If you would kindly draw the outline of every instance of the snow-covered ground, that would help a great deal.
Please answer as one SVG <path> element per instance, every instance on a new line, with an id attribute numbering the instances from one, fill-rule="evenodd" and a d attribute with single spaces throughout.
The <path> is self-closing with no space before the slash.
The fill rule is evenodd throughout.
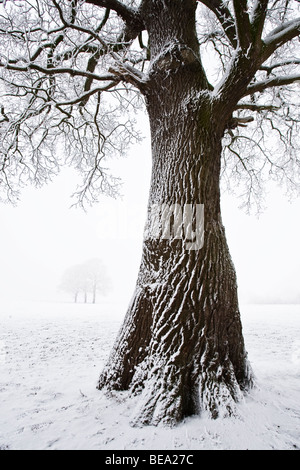
<path id="1" fill-rule="evenodd" d="M 108 355 L 122 320 L 124 307 L 117 304 L 79 305 L 64 303 L 40 304 L 12 303 L 0 306 L 0 449 L 80 449 L 131 450 L 260 449 L 300 449 L 300 403 L 299 399 L 300 357 L 300 305 L 242 306 L 242 316 L 246 345 L 257 380 L 257 388 L 238 405 L 239 417 L 210 420 L 205 416 L 189 418 L 173 429 L 161 427 L 133 428 L 129 424 L 137 399 L 125 400 L 125 395 L 119 394 L 108 397 L 96 389 L 98 375 Z"/>

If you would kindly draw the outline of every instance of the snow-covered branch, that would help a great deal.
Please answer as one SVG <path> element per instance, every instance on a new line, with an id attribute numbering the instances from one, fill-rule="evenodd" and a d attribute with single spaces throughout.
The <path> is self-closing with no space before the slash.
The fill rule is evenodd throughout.
<path id="1" fill-rule="evenodd" d="M 237 43 L 236 36 L 236 32 L 234 19 L 231 14 L 229 10 L 223 1 L 219 0 L 197 0 L 208 8 L 215 14 L 223 29 L 232 46 L 236 49 Z"/>
<path id="2" fill-rule="evenodd" d="M 86 3 L 90 3 L 96 6 L 103 7 L 114 10 L 127 24 L 133 26 L 139 30 L 143 29 L 142 22 L 138 11 L 132 8 L 117 0 L 86 0 Z"/>
<path id="3" fill-rule="evenodd" d="M 24 66 L 13 65 L 9 63 L 7 64 L 0 62 L 0 67 L 6 68 L 8 70 L 22 72 L 27 72 L 31 70 L 37 71 L 49 76 L 61 74 L 67 74 L 73 77 L 77 76 L 82 77 L 86 77 L 91 78 L 98 81 L 111 81 L 115 79 L 114 75 L 110 73 L 103 75 L 94 74 L 87 71 L 81 70 L 77 70 L 73 68 L 69 67 L 60 67 L 46 68 L 39 65 L 35 63 L 30 63 Z"/>
<path id="4" fill-rule="evenodd" d="M 104 157 L 125 152 L 127 146 L 138 139 L 138 132 L 134 131 L 132 123 L 128 116 L 129 110 L 140 105 L 136 95 L 127 84 L 118 86 L 123 77 L 109 70 L 124 63 L 130 64 L 131 57 L 130 46 L 137 35 L 112 12 L 79 2 L 45 0 L 38 3 L 38 10 L 34 2 L 21 2 L 19 7 L 12 4 L 2 11 L 0 33 L 1 39 L 0 80 L 0 130 L 1 134 L 0 157 L 0 179 L 3 183 L 4 197 L 15 201 L 21 186 L 29 182 L 40 186 L 58 172 L 60 167 L 65 163 L 73 165 L 82 174 L 82 182 L 75 196 L 81 205 L 94 200 L 103 192 L 113 196 L 117 194 L 119 181 L 108 173 L 103 162 Z M 105 98 L 105 92 L 109 92 L 109 97 Z M 138 69 L 134 76 L 140 75 Z"/>
<path id="5" fill-rule="evenodd" d="M 261 39 L 262 32 L 264 27 L 267 11 L 269 0 L 256 0 L 256 1 L 253 8 L 250 20 L 251 22 L 252 30 L 257 40 Z"/>
<path id="6" fill-rule="evenodd" d="M 247 90 L 244 95 L 245 96 L 251 95 L 258 92 L 262 92 L 268 88 L 285 86 L 288 85 L 295 83 L 300 82 L 300 74 L 294 74 L 296 75 L 282 76 L 275 77 L 262 81 L 258 82 L 254 84 L 248 86 Z"/>
<path id="7" fill-rule="evenodd" d="M 300 65 L 300 59 L 294 58 L 296 59 L 291 59 L 283 60 L 282 62 L 278 62 L 273 64 L 267 65 L 262 65 L 260 68 L 260 70 L 267 72 L 267 75 L 269 75 L 277 68 L 285 67 L 291 65 Z"/>
<path id="8" fill-rule="evenodd" d="M 276 106 L 272 105 L 262 105 L 250 103 L 238 103 L 235 108 L 235 110 L 248 110 L 256 112 L 269 111 L 274 111 L 280 109 Z"/>
<path id="9" fill-rule="evenodd" d="M 274 29 L 264 40 L 264 48 L 263 55 L 264 61 L 268 59 L 274 52 L 277 49 L 289 41 L 300 35 L 300 17 L 295 19 L 287 22 Z"/>
<path id="10" fill-rule="evenodd" d="M 146 84 L 147 80 L 145 75 L 137 69 L 128 64 L 122 64 L 118 63 L 115 67 L 111 67 L 109 70 L 112 74 L 116 76 L 120 80 L 130 83 L 138 88 L 142 90 Z"/>
<path id="11" fill-rule="evenodd" d="M 251 42 L 251 27 L 250 22 L 249 15 L 247 11 L 247 0 L 233 0 L 233 4 L 235 15 L 236 30 L 240 47 L 244 50 L 248 49 Z"/>

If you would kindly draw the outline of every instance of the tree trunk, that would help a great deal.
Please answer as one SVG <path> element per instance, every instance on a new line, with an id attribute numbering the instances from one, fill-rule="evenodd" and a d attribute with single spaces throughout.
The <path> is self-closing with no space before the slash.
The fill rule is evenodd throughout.
<path id="1" fill-rule="evenodd" d="M 151 129 L 153 163 L 148 212 L 142 260 L 135 293 L 108 363 L 100 376 L 99 387 L 118 390 L 131 389 L 133 393 L 141 393 L 139 410 L 133 420 L 135 424 L 175 423 L 188 416 L 207 410 L 213 417 L 232 413 L 236 402 L 251 384 L 252 380 L 244 345 L 238 304 L 236 276 L 229 252 L 220 213 L 220 183 L 221 141 L 228 116 L 226 111 L 223 117 L 211 98 L 193 37 L 183 37 L 188 33 L 177 31 L 180 40 L 166 45 L 173 24 L 171 6 L 165 22 L 169 29 L 157 38 L 149 26 L 153 60 L 149 83 L 145 94 Z M 200 204 L 204 211 L 204 240 L 191 240 L 192 232 L 199 233 L 195 213 Z M 171 224 L 167 230 L 163 218 L 153 219 L 154 209 L 175 208 L 175 213 L 167 222 Z M 184 5 L 181 15 L 193 15 L 186 5 L 196 3 L 176 1 L 176 5 Z M 185 25 L 184 31 L 191 31 L 186 26 L 189 22 L 187 17 L 179 23 Z M 153 223 L 161 230 L 158 237 L 153 232 Z M 155 18 L 151 17 L 158 28 L 157 21 L 163 21 L 162 14 Z M 189 208 L 194 208 L 194 218 L 189 221 Z"/>
<path id="2" fill-rule="evenodd" d="M 94 282 L 93 287 L 93 298 L 92 303 L 95 304 L 96 302 L 96 296 L 97 288 L 97 284 L 98 283 Z"/>

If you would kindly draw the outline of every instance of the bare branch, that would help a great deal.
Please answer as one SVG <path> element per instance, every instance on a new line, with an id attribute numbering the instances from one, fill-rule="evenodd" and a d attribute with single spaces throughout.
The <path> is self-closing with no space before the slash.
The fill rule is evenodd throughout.
<path id="1" fill-rule="evenodd" d="M 111 48 L 98 34 L 99 30 L 95 32 L 82 26 L 76 25 L 67 21 L 64 17 L 63 11 L 59 5 L 55 0 L 51 0 L 56 7 L 59 13 L 60 18 L 64 25 L 73 29 L 80 32 L 85 33 L 90 35 L 90 37 L 96 39 L 100 43 L 102 47 L 92 60 L 92 63 L 90 63 L 90 68 L 96 67 L 98 58 L 102 55 L 109 53 L 114 59 L 118 63 L 120 63 L 120 59 L 115 52 L 121 50 L 125 47 L 129 45 L 139 34 L 143 27 L 139 23 L 139 28 L 131 28 L 130 26 L 126 25 L 124 29 L 118 39 L 117 43 Z M 87 89 L 91 85 L 87 84 Z"/>
<path id="2" fill-rule="evenodd" d="M 219 0 L 197 0 L 208 8 L 215 14 L 221 25 L 232 46 L 236 48 L 237 44 L 236 37 L 236 32 L 234 19 L 231 14 L 229 9 L 226 6 L 223 1 Z"/>
<path id="3" fill-rule="evenodd" d="M 238 127 L 246 127 L 248 123 L 255 121 L 253 116 L 247 116 L 245 117 L 232 117 L 228 123 L 227 124 L 227 129 L 235 129 Z"/>
<path id="4" fill-rule="evenodd" d="M 6 68 L 8 70 L 23 72 L 27 72 L 33 70 L 40 72 L 48 76 L 62 74 L 68 74 L 71 76 L 78 76 L 91 78 L 94 80 L 101 81 L 114 80 L 114 75 L 112 74 L 101 75 L 93 74 L 87 71 L 77 70 L 73 68 L 64 67 L 60 67 L 46 68 L 34 63 L 30 63 L 26 66 L 21 66 L 6 64 L 0 62 L 0 67 Z"/>
<path id="5" fill-rule="evenodd" d="M 264 81 L 258 82 L 252 85 L 248 86 L 247 90 L 244 95 L 245 96 L 251 95 L 257 92 L 262 92 L 268 88 L 285 86 L 299 82 L 300 82 L 300 74 L 294 74 L 296 75 L 285 76 L 275 77 Z"/>
<path id="6" fill-rule="evenodd" d="M 72 21 L 67 21 L 64 16 L 64 14 L 60 6 L 56 1 L 57 0 L 52 0 L 52 2 L 55 6 L 59 14 L 61 20 L 63 24 L 66 28 L 70 28 L 78 31 L 84 33 L 88 34 L 99 42 L 105 48 L 107 48 L 107 45 L 99 35 L 95 32 L 94 32 L 90 29 L 77 25 Z"/>
<path id="7" fill-rule="evenodd" d="M 9 122 L 9 118 L 8 117 L 5 113 L 4 106 L 1 106 L 0 108 L 0 112 L 2 116 L 1 121 L 0 119 L 0 124 L 4 122 Z"/>
<path id="8" fill-rule="evenodd" d="M 86 0 L 86 3 L 92 4 L 96 6 L 103 7 L 114 10 L 128 25 L 140 31 L 144 28 L 141 18 L 137 10 L 133 9 L 117 0 Z"/>
<path id="9" fill-rule="evenodd" d="M 132 84 L 141 90 L 144 88 L 147 82 L 146 76 L 141 72 L 128 64 L 119 64 L 114 67 L 110 67 L 109 72 L 116 75 L 119 79 Z"/>
<path id="10" fill-rule="evenodd" d="M 101 58 L 101 54 L 98 50 L 88 59 L 87 70 L 88 72 L 93 73 L 95 70 L 97 66 L 100 56 Z M 110 12 L 110 9 L 106 8 L 105 14 L 102 21 L 97 29 L 97 32 L 101 31 L 103 27 L 104 27 L 108 20 Z M 84 91 L 89 91 L 91 88 L 93 82 L 93 78 L 92 77 L 88 77 L 84 85 Z M 86 104 L 88 98 L 84 98 L 86 100 L 82 101 L 82 105 Z"/>
<path id="11" fill-rule="evenodd" d="M 251 18 L 251 22 L 252 30 L 256 39 L 256 40 L 260 40 L 261 38 L 265 22 L 268 6 L 269 0 L 256 0 L 256 1 L 253 8 Z"/>
<path id="12" fill-rule="evenodd" d="M 261 105 L 250 103 L 238 103 L 235 108 L 235 110 L 248 110 L 256 112 L 269 111 L 274 111 L 279 109 L 279 107 L 278 106 L 270 105 Z"/>
<path id="13" fill-rule="evenodd" d="M 268 76 L 269 75 L 270 75 L 274 69 L 287 66 L 290 65 L 300 65 L 300 59 L 287 59 L 289 60 L 284 60 L 284 61 L 269 65 L 262 65 L 259 70 L 266 71 Z"/>
<path id="14" fill-rule="evenodd" d="M 264 40 L 263 56 L 263 61 L 266 61 L 274 52 L 277 49 L 286 43 L 290 41 L 296 37 L 300 35 L 300 19 L 299 17 L 291 21 L 284 23 L 278 27 L 273 30 Z"/>
<path id="15" fill-rule="evenodd" d="M 109 84 L 104 87 L 98 87 L 91 90 L 71 100 L 63 102 L 56 103 L 56 107 L 69 106 L 71 106 L 80 103 L 83 107 L 83 103 L 87 103 L 88 99 L 95 94 L 105 91 L 109 90 L 115 86 L 117 82 L 117 80 L 113 81 L 115 82 L 110 82 Z"/>
<path id="16" fill-rule="evenodd" d="M 251 27 L 250 22 L 249 15 L 247 11 L 248 7 L 247 6 L 247 0 L 233 0 L 233 3 L 235 15 L 236 28 L 239 44 L 244 51 L 248 49 L 252 39 L 251 36 Z"/>

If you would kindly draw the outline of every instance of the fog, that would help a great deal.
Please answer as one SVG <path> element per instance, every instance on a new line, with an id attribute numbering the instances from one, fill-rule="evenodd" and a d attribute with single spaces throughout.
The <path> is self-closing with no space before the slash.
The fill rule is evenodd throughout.
<path id="1" fill-rule="evenodd" d="M 24 190 L 19 204 L 15 207 L 4 204 L 0 205 L 1 228 L 0 235 L 1 258 L 0 271 L 1 292 L 0 299 L 54 301 L 59 300 L 72 301 L 71 297 L 62 293 L 59 288 L 62 275 L 68 267 L 92 258 L 100 258 L 106 266 L 112 282 L 112 289 L 106 298 L 115 301 L 129 302 L 132 295 L 139 266 L 150 177 L 150 145 L 147 139 L 142 143 L 134 146 L 127 157 L 114 160 L 111 165 L 115 175 L 123 178 L 122 195 L 116 200 L 101 196 L 99 202 L 85 212 L 79 208 L 70 207 L 75 202 L 70 196 L 76 189 L 78 177 L 73 170 L 66 169 L 52 182 L 40 189 L 29 187 Z M 231 253 L 237 270 L 240 301 L 246 303 L 300 303 L 299 280 L 300 256 L 299 252 L 300 226 L 299 220 L 300 200 L 289 203 L 282 190 L 274 186 L 269 186 L 269 194 L 265 201 L 266 209 L 259 218 L 254 214 L 250 216 L 238 208 L 241 201 L 225 194 L 222 199 L 223 217 Z"/>

